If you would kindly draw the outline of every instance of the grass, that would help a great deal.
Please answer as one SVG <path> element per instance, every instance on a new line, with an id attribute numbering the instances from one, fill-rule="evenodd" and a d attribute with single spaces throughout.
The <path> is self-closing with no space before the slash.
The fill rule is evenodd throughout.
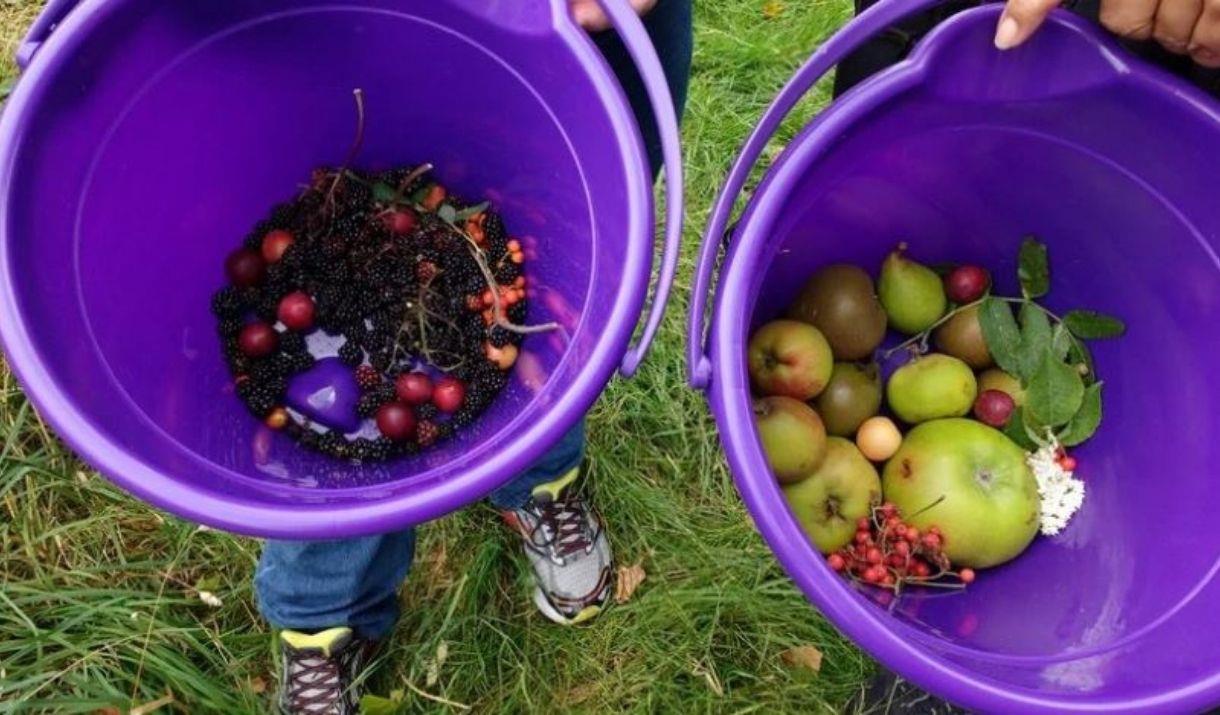
<path id="1" fill-rule="evenodd" d="M 423 527 L 415 569 L 402 594 L 404 617 L 371 682 L 373 691 L 396 700 L 401 712 L 445 712 L 462 703 L 477 712 L 840 712 L 871 671 L 872 664 L 826 622 L 793 587 L 756 533 L 734 490 L 702 397 L 684 386 L 684 317 L 697 234 L 731 158 L 771 97 L 810 50 L 851 12 L 845 0 L 701 0 L 697 5 L 696 59 L 685 133 L 689 188 L 688 239 L 676 296 L 652 356 L 635 380 L 613 382 L 591 416 L 591 488 L 612 526 L 616 551 L 622 563 L 641 563 L 648 576 L 634 598 L 586 628 L 560 630 L 533 612 L 516 542 L 499 527 L 489 509 L 480 505 Z M 114 712 L 172 694 L 182 713 L 256 713 L 268 710 L 274 676 L 269 634 L 253 606 L 250 579 L 260 546 L 254 541 L 195 527 L 136 502 L 76 461 L 43 426 L 8 373 L 0 375 L 0 712 Z M 0 0 L 0 84 L 12 77 L 11 51 L 38 4 L 27 0 Z M 798 645 L 814 645 L 826 655 L 818 675 L 785 667 L 779 653 Z M 787 127 L 785 138 L 827 97 L 821 87 Z M 220 609 L 202 605 L 192 589 L 203 580 L 224 602 Z M 448 652 L 437 668 L 438 649 Z"/>

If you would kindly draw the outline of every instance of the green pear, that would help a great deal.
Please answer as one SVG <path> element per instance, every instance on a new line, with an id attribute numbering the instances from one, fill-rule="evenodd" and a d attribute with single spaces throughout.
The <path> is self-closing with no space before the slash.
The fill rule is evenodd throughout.
<path id="1" fill-rule="evenodd" d="M 1001 564 L 1019 555 L 1037 535 L 1040 522 L 1040 500 L 1035 479 L 1027 464 L 1025 452 L 1002 433 L 975 420 L 953 418 L 926 422 L 910 429 L 897 453 L 886 464 L 883 477 L 884 499 L 895 504 L 908 522 L 925 532 L 934 526 L 941 531 L 945 553 L 955 566 L 985 568 Z"/>
<path id="2" fill-rule="evenodd" d="M 1018 407 L 1024 405 L 1025 393 L 1019 380 L 1014 376 L 998 368 L 994 368 L 982 372 L 977 379 L 979 393 L 989 390 L 996 390 L 1007 393 L 1013 400 L 1014 404 Z"/>
<path id="3" fill-rule="evenodd" d="M 969 412 L 977 395 L 977 383 L 973 372 L 967 364 L 957 358 L 937 353 L 932 353 L 915 359 L 896 370 L 891 377 L 887 386 L 888 404 L 895 415 L 908 424 L 915 424 L 939 418 L 964 416 Z"/>
<path id="4" fill-rule="evenodd" d="M 900 332 L 913 335 L 928 329 L 946 312 L 947 300 L 942 280 L 932 269 L 907 258 L 904 254 L 907 245 L 901 244 L 883 262 L 878 287 L 878 296 L 887 315 L 889 324 Z"/>
<path id="5" fill-rule="evenodd" d="M 820 468 L 805 480 L 783 487 L 783 493 L 793 513 L 815 546 L 825 554 L 829 554 L 852 542 L 858 519 L 869 515 L 873 505 L 880 501 L 881 483 L 877 471 L 851 441 L 837 437 L 827 439 L 827 454 Z"/>
<path id="6" fill-rule="evenodd" d="M 825 389 L 816 399 L 815 405 L 829 434 L 844 437 L 851 437 L 865 420 L 877 414 L 882 401 L 882 389 L 878 368 L 874 363 L 866 366 L 842 362 L 834 365 L 830 379 Z"/>
<path id="7" fill-rule="evenodd" d="M 792 483 L 806 478 L 820 466 L 826 455 L 826 431 L 819 415 L 805 403 L 788 397 L 776 396 L 754 400 L 753 411 L 763 447 L 773 472 L 780 483 Z"/>

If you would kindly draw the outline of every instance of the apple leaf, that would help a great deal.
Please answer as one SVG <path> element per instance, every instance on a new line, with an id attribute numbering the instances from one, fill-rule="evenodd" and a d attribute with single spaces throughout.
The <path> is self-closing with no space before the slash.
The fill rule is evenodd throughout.
<path id="1" fill-rule="evenodd" d="M 1063 323 L 1073 334 L 1082 339 L 1102 339 L 1122 336 L 1126 330 L 1125 324 L 1118 318 L 1094 311 L 1086 310 L 1073 310 L 1066 313 L 1063 317 Z"/>
<path id="2" fill-rule="evenodd" d="M 1018 312 L 1021 328 L 1021 344 L 1018 354 L 1016 375 L 1024 381 L 1028 381 L 1037 369 L 1052 341 L 1052 330 L 1046 312 L 1031 301 L 1025 301 Z"/>
<path id="3" fill-rule="evenodd" d="M 372 193 L 375 201 L 381 203 L 392 203 L 397 197 L 397 193 L 392 186 L 383 182 L 377 182 L 372 187 Z"/>
<path id="4" fill-rule="evenodd" d="M 1026 389 L 1026 401 L 1025 406 L 1029 411 L 1031 418 L 1044 425 L 1055 427 L 1065 424 L 1077 413 L 1081 406 L 1085 389 L 1081 375 L 1075 368 L 1058 359 L 1048 346 L 1038 367 L 1030 377 Z"/>
<path id="5" fill-rule="evenodd" d="M 1061 431 L 1057 435 L 1061 443 L 1066 446 L 1076 446 L 1092 437 L 1100 425 L 1102 414 L 1101 391 L 1103 382 L 1098 382 L 1088 386 L 1085 390 L 1081 407 Z"/>
<path id="6" fill-rule="evenodd" d="M 1058 359 L 1066 361 L 1071 351 L 1074 340 L 1069 330 L 1062 323 L 1055 325 L 1051 340 L 1052 350 Z"/>
<path id="7" fill-rule="evenodd" d="M 1049 291 L 1050 280 L 1049 271 L 1048 254 L 1046 246 L 1033 237 L 1027 237 L 1022 243 L 1019 251 L 1018 262 L 1018 276 L 1023 294 L 1027 298 L 1037 298 L 1046 295 Z"/>
<path id="8" fill-rule="evenodd" d="M 485 201 L 469 207 L 455 213 L 455 220 L 464 221 L 488 209 L 490 203 Z"/>
<path id="9" fill-rule="evenodd" d="M 978 314 L 981 329 L 988 349 L 998 365 L 1007 372 L 1019 375 L 1021 362 L 1020 358 L 1022 337 L 1020 329 L 1007 303 L 997 298 L 989 297 L 981 305 Z"/>
<path id="10" fill-rule="evenodd" d="M 1094 361 L 1091 352 L 1085 343 L 1080 340 L 1073 340 L 1068 352 L 1068 361 L 1074 365 L 1079 371 L 1082 365 L 1084 369 L 1083 376 L 1086 384 L 1090 384 L 1096 381 Z"/>
<path id="11" fill-rule="evenodd" d="M 1029 451 L 1035 450 L 1039 447 L 1030 436 L 1026 426 L 1026 419 L 1023 407 L 1017 407 L 1011 415 L 1002 432 L 1015 443 L 1022 448 Z"/>

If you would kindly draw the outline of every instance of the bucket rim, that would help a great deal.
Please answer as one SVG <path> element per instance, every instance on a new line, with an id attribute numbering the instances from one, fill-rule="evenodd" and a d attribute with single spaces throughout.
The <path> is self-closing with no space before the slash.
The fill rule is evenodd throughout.
<path id="1" fill-rule="evenodd" d="M 789 510 L 762 451 L 753 420 L 732 417 L 750 414 L 751 393 L 745 357 L 756 278 L 766 274 L 767 244 L 779 215 L 778 208 L 809 169 L 837 143 L 854 122 L 928 77 L 937 44 L 968 23 L 995 23 L 1003 7 L 993 5 L 965 10 L 937 26 L 907 59 L 875 75 L 818 113 L 785 148 L 766 171 L 742 211 L 720 268 L 710 320 L 710 377 L 707 398 L 736 488 L 765 542 L 803 595 L 840 631 L 901 676 L 949 700 L 983 712 L 1058 713 L 1071 712 L 1178 712 L 1203 710 L 1220 702 L 1220 672 L 1136 700 L 1102 696 L 1058 697 L 1035 691 L 1007 688 L 933 654 L 917 642 L 923 631 L 890 617 L 831 570 Z M 1113 80 L 1159 91 L 1167 101 L 1181 102 L 1217 124 L 1220 120 L 1215 103 L 1193 85 L 1129 55 L 1087 21 L 1058 10 L 1047 20 L 1065 27 L 1117 64 Z M 975 659 L 987 659 L 986 651 L 961 649 Z"/>
<path id="2" fill-rule="evenodd" d="M 502 426 L 525 424 L 505 449 L 469 469 L 405 489 L 388 498 L 381 495 L 394 480 L 374 486 L 324 490 L 276 485 L 279 493 L 299 491 L 302 496 L 343 498 L 312 504 L 296 503 L 289 509 L 276 502 L 257 501 L 203 488 L 154 468 L 107 434 L 104 425 L 76 410 L 68 391 L 44 367 L 11 280 L 0 285 L 0 343 L 10 368 L 40 416 L 76 455 L 133 496 L 182 518 L 241 535 L 295 540 L 345 538 L 390 532 L 431 520 L 475 502 L 529 467 L 581 419 L 616 372 L 643 311 L 653 263 L 653 186 L 642 137 L 622 87 L 591 39 L 562 13 L 552 13 L 551 31 L 589 77 L 591 88 L 601 99 L 623 162 L 630 232 L 623 258 L 623 274 L 605 328 L 566 390 L 535 419 L 523 422 L 520 415 Z M 14 267 L 8 248 L 18 239 L 11 233 L 12 190 L 23 139 L 49 89 L 48 81 L 86 45 L 91 35 L 123 3 L 112 0 L 83 0 L 46 40 L 17 83 L 0 117 L 0 276 L 10 275 Z M 450 33 L 504 66 L 550 111 L 542 96 L 501 57 L 451 29 L 420 19 Z M 373 8 L 350 7 L 344 9 L 386 11 Z M 572 357 L 570 353 L 561 359 L 560 368 Z M 397 12 L 404 17 L 419 18 L 408 12 Z M 377 498 L 355 498 L 363 493 Z"/>

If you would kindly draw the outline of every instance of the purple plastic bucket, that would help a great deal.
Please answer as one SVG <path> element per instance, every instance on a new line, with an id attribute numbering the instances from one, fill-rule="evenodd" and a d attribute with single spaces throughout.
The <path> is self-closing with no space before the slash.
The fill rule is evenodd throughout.
<path id="1" fill-rule="evenodd" d="M 709 223 L 697 276 L 690 325 L 692 383 L 707 392 L 737 486 L 764 537 L 799 588 L 839 628 L 885 665 L 936 694 L 980 712 L 1197 712 L 1220 704 L 1219 535 L 1213 508 L 1220 457 L 1220 391 L 1213 376 L 1220 348 L 1219 205 L 1211 179 L 1220 149 L 1220 106 L 1193 88 L 1131 58 L 1091 26 L 1061 12 L 1026 47 L 1002 54 L 992 47 L 999 7 L 976 8 L 940 25 L 906 61 L 861 85 L 821 114 L 785 149 L 748 203 L 720 268 L 709 339 L 704 336 L 707 292 L 734 200 L 780 120 L 815 81 L 864 40 L 930 1 L 884 0 L 828 41 L 785 87 L 742 152 Z M 792 517 L 764 460 L 751 415 L 745 347 L 751 329 L 777 316 L 815 267 L 843 260 L 876 269 L 896 241 L 906 240 L 919 260 L 976 262 L 994 268 L 1004 292 L 1016 291 L 1014 258 L 1020 238 L 1033 232 L 1049 244 L 1053 273 L 1050 307 L 1089 307 L 1122 316 L 1130 327 L 1125 338 L 1095 345 L 1098 369 L 1106 384 L 1106 414 L 1098 436 L 1077 452 L 1090 493 L 1083 509 L 1062 535 L 1038 539 L 1023 557 L 985 573 L 964 593 L 906 591 L 899 599 L 850 585 L 830 570 Z"/>
<path id="2" fill-rule="evenodd" d="M 683 206 L 676 117 L 658 59 L 639 20 L 621 0 L 605 3 L 648 88 L 663 138 L 668 196 L 665 251 L 650 313 L 637 345 L 630 344 L 650 286 L 655 231 L 651 173 L 630 105 L 597 48 L 569 17 L 566 0 L 523 3 L 489 0 L 438 0 L 405 4 L 396 0 L 243 0 L 192 4 L 151 0 L 52 1 L 18 53 L 27 68 L 0 120 L 0 330 L 11 366 L 45 419 L 89 462 L 132 493 L 181 516 L 240 533 L 285 538 L 335 538 L 385 531 L 426 521 L 480 498 L 524 469 L 575 425 L 616 370 L 633 373 L 660 323 L 677 260 Z M 510 386 L 473 428 L 425 455 L 388 464 L 355 466 L 305 452 L 251 417 L 232 393 L 209 307 L 210 294 L 224 283 L 223 259 L 273 204 L 291 197 L 314 166 L 342 162 L 355 125 L 352 89 L 363 89 L 368 119 L 359 165 L 370 170 L 429 161 L 444 184 L 468 200 L 490 199 L 502 212 L 507 225 L 535 254 L 528 267 L 533 296 L 528 322 L 556 321 L 563 329 L 527 338 Z"/>

